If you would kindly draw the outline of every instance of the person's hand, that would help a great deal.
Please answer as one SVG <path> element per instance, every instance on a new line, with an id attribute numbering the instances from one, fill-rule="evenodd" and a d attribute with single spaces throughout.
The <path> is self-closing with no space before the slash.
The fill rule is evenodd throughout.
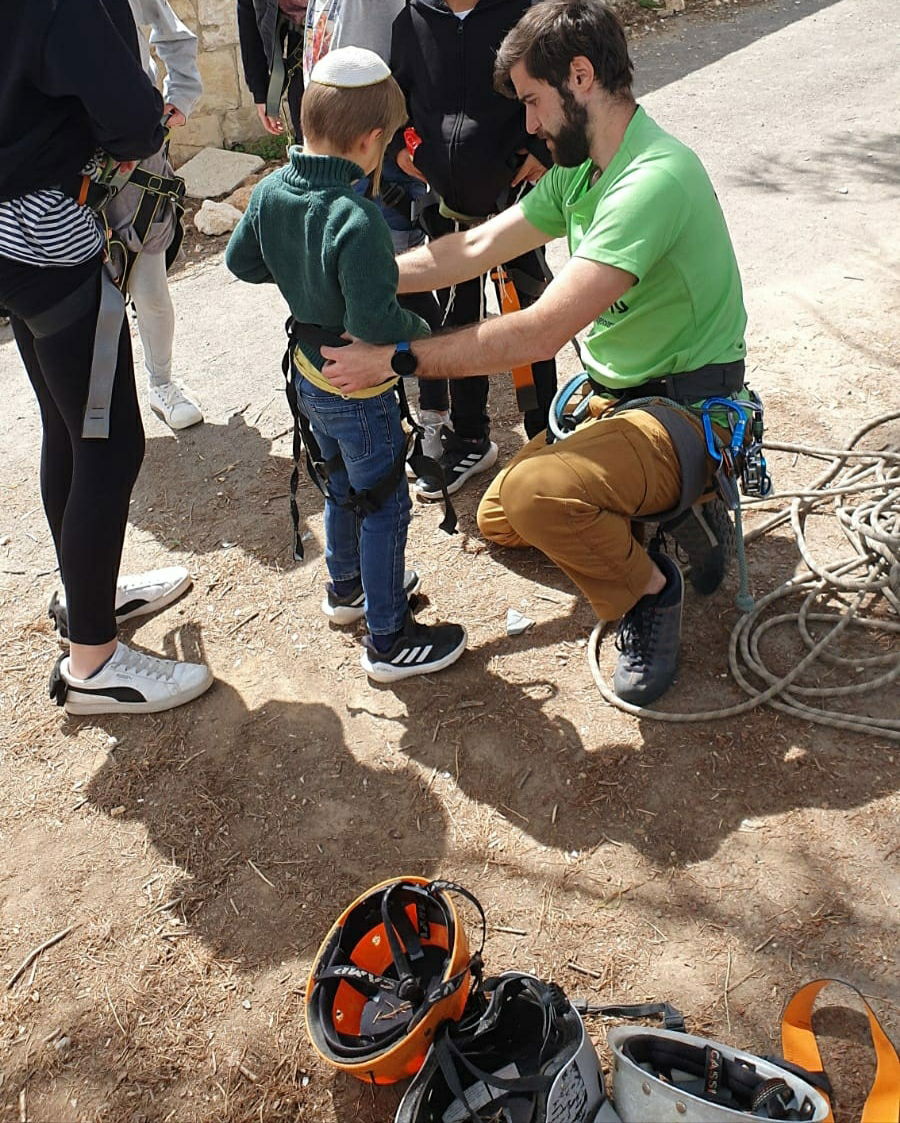
<path id="1" fill-rule="evenodd" d="M 346 394 L 375 386 L 394 376 L 390 363 L 394 348 L 388 346 L 376 346 L 357 341 L 342 347 L 321 346 L 320 352 L 326 363 L 321 373 L 340 393 Z"/>
<path id="2" fill-rule="evenodd" d="M 164 105 L 163 116 L 164 124 L 168 127 L 183 127 L 186 123 L 186 117 L 175 105 L 168 103 Z"/>
<path id="3" fill-rule="evenodd" d="M 405 174 L 422 182 L 427 184 L 427 179 L 415 166 L 413 159 L 408 150 L 404 147 L 399 150 L 395 158 L 398 166 Z"/>
<path id="4" fill-rule="evenodd" d="M 284 126 L 280 118 L 269 116 L 266 111 L 266 103 L 257 103 L 256 108 L 259 118 L 265 130 L 272 135 L 281 135 L 284 131 Z"/>
<path id="5" fill-rule="evenodd" d="M 526 152 L 528 150 L 519 150 L 519 154 L 526 154 L 525 159 L 510 183 L 514 187 L 525 181 L 534 184 L 544 175 L 547 169 L 535 155 Z"/>

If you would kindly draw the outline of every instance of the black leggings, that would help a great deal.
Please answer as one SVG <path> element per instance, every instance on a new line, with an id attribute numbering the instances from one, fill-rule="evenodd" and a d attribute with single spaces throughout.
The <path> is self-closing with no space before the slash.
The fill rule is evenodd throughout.
<path id="1" fill-rule="evenodd" d="M 110 417 L 110 436 L 106 439 L 82 439 L 81 434 L 91 364 L 100 286 L 100 258 L 69 268 L 37 268 L 0 256 L 0 305 L 8 309 L 15 338 L 40 408 L 43 430 L 40 477 L 42 496 L 66 592 L 69 638 L 75 643 L 100 645 L 116 637 L 115 592 L 131 493 L 144 454 L 144 434 L 136 395 L 128 321 L 122 324 Z M 97 303 L 87 315 L 58 333 L 36 339 L 23 321 L 52 307 L 94 274 L 97 280 Z"/>
<path id="2" fill-rule="evenodd" d="M 449 405 L 453 426 L 457 434 L 464 439 L 483 440 L 489 436 L 490 424 L 487 408 L 489 385 L 488 375 L 449 380 Z M 436 294 L 442 310 L 449 308 L 442 320 L 445 327 L 455 327 L 478 323 L 483 318 L 485 277 L 479 277 L 456 285 L 454 290 L 442 289 Z M 557 388 L 557 374 L 555 358 L 532 363 L 532 369 L 539 408 L 525 412 L 523 421 L 527 436 L 531 438 L 547 428 L 550 405 Z M 448 406 L 448 387 L 445 381 L 421 379 L 419 383 L 419 406 L 424 409 L 446 410 Z M 546 284 L 546 276 L 542 261 L 544 250 L 539 248 L 504 264 L 507 272 L 520 271 L 539 284 Z M 431 207 L 423 217 L 423 223 L 432 239 L 456 230 L 456 223 L 440 215 L 437 207 Z M 522 309 L 531 305 L 538 299 L 536 295 L 519 290 L 519 298 Z"/>

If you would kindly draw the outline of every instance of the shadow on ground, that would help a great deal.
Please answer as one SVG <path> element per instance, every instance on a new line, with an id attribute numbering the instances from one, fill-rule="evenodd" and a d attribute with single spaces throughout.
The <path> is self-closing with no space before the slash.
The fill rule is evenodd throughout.
<path id="1" fill-rule="evenodd" d="M 292 460 L 272 453 L 272 440 L 236 413 L 224 426 L 208 422 L 173 435 L 147 438 L 144 463 L 133 494 L 129 517 L 134 526 L 152 534 L 165 549 L 206 555 L 236 544 L 269 569 L 292 565 L 289 490 Z M 321 496 L 303 472 L 298 494 L 302 530 L 307 516 L 321 509 Z M 310 557 L 318 553 L 316 543 L 310 540 Z"/>
<path id="2" fill-rule="evenodd" d="M 446 824 L 441 804 L 401 756 L 375 769 L 359 763 L 346 743 L 339 718 L 329 704 L 273 701 L 250 711 L 236 691 L 220 680 L 203 699 L 156 722 L 138 748 L 111 753 L 85 790 L 85 796 L 99 811 L 141 821 L 154 848 L 184 873 L 174 893 L 192 930 L 203 938 L 217 957 L 239 958 L 246 968 L 260 967 L 289 955 L 310 954 L 333 920 L 337 901 L 349 900 L 366 887 L 409 867 L 408 855 L 415 854 L 414 869 L 424 874 L 439 870 L 445 847 Z M 187 658 L 204 660 L 203 644 L 193 627 L 167 634 L 164 654 L 174 657 L 177 647 Z M 98 723 L 121 734 L 121 720 L 106 718 Z"/>

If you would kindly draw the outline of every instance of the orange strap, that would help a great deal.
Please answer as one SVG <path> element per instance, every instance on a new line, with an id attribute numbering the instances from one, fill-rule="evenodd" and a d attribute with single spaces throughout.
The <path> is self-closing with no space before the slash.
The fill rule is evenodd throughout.
<path id="1" fill-rule="evenodd" d="M 511 373 L 516 393 L 518 407 L 524 412 L 537 407 L 537 403 L 532 366 L 530 364 L 512 368 Z M 517 290 L 502 265 L 498 265 L 491 273 L 491 279 L 498 291 L 501 310 L 502 314 L 520 311 L 521 306 Z"/>
<path id="2" fill-rule="evenodd" d="M 823 1066 L 812 1024 L 812 1014 L 816 999 L 823 988 L 832 983 L 837 983 L 854 991 L 865 1007 L 876 1057 L 875 1077 L 861 1116 L 861 1123 L 900 1123 L 900 1062 L 895 1048 L 881 1026 L 876 1016 L 858 989 L 851 984 L 838 980 L 825 978 L 806 983 L 788 1002 L 782 1015 L 782 1052 L 787 1061 L 801 1066 L 811 1072 L 823 1072 Z M 833 1115 L 830 1110 L 826 1123 L 833 1123 Z"/>

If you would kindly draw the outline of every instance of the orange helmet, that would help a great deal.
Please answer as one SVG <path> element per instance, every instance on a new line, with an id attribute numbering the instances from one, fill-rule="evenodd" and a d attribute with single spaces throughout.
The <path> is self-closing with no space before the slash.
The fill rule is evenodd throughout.
<path id="1" fill-rule="evenodd" d="M 470 892 L 455 884 L 412 876 L 384 881 L 357 898 L 339 917 L 316 954 L 306 991 L 306 1024 L 312 1044 L 325 1061 L 361 1080 L 377 1084 L 391 1084 L 414 1075 L 420 1069 L 440 1023 L 461 1018 L 472 985 L 481 979 L 481 949 L 473 955 L 450 893 L 460 894 L 475 905 L 482 920 L 482 949 L 486 924 L 482 906 Z"/>

